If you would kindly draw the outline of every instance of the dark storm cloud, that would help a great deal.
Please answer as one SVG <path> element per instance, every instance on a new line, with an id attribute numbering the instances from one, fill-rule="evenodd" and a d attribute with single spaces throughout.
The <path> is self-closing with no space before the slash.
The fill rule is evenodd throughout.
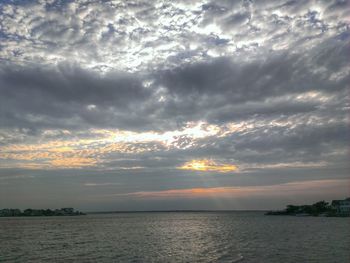
<path id="1" fill-rule="evenodd" d="M 325 43 L 324 49 L 319 49 L 313 52 L 309 55 L 291 55 L 287 53 L 272 54 L 260 60 L 259 59 L 247 62 L 241 61 L 234 58 L 220 58 L 209 62 L 197 63 L 163 72 L 162 72 L 158 82 L 168 88 L 171 95 L 183 94 L 204 95 L 229 95 L 229 99 L 233 102 L 241 102 L 289 93 L 302 92 L 309 90 L 329 90 L 333 91 L 346 88 L 349 80 L 349 75 L 339 81 L 330 80 L 330 75 L 336 73 L 341 70 L 347 65 L 348 44 L 341 41 L 334 40 L 329 43 Z M 324 68 L 324 72 L 314 72 L 315 68 Z"/>
<path id="2" fill-rule="evenodd" d="M 127 129 L 143 129 L 161 127 L 176 127 L 178 122 L 195 121 L 202 119 L 220 124 L 225 122 L 243 118 L 257 114 L 261 115 L 292 114 L 314 111 L 323 103 L 310 100 L 299 101 L 287 96 L 312 91 L 320 91 L 330 95 L 335 94 L 348 87 L 350 77 L 346 75 L 338 80 L 332 80 L 331 75 L 340 74 L 346 65 L 346 45 L 339 40 L 333 40 L 330 44 L 307 56 L 298 56 L 285 53 L 270 56 L 266 59 L 246 62 L 228 58 L 221 58 L 164 71 L 157 71 L 147 74 L 113 72 L 102 75 L 90 70 L 84 70 L 75 65 L 62 64 L 57 67 L 42 68 L 38 66 L 29 68 L 16 66 L 2 67 L 0 74 L 1 103 L 2 107 L 1 116 L 3 127 L 46 127 L 77 128 L 81 126 L 92 125 L 96 127 L 117 127 Z M 142 82 L 148 79 L 156 81 L 149 87 L 145 87 Z M 315 71 L 315 66 L 324 68 L 322 72 Z M 164 95 L 164 101 L 160 101 L 160 95 Z"/>
<path id="3" fill-rule="evenodd" d="M 218 139 L 209 140 L 201 142 L 206 147 L 197 147 L 201 150 L 194 150 L 193 154 L 198 158 L 200 156 L 210 155 L 217 158 L 220 157 L 234 160 L 238 163 L 247 164 L 252 163 L 271 164 L 301 162 L 316 162 L 320 161 L 331 162 L 342 162 L 343 167 L 347 162 L 343 152 L 347 150 L 345 145 L 349 145 L 348 127 L 345 123 L 321 124 L 316 122 L 311 124 L 300 123 L 299 125 L 294 122 L 292 126 L 276 127 L 266 126 L 254 128 L 247 131 L 237 132 L 229 136 Z"/>
<path id="4" fill-rule="evenodd" d="M 350 78 L 348 74 L 337 80 L 332 79 L 332 75 L 339 73 L 346 69 L 348 44 L 337 40 L 333 40 L 328 43 L 323 43 L 324 47 L 311 52 L 307 55 L 292 55 L 285 52 L 277 55 L 273 54 L 263 59 L 246 62 L 233 58 L 220 58 L 208 62 L 198 63 L 162 72 L 156 76 L 159 85 L 166 87 L 168 99 L 165 103 L 164 112 L 165 116 L 173 114 L 183 115 L 186 120 L 186 115 L 206 117 L 211 121 L 232 120 L 254 114 L 290 114 L 315 110 L 317 106 L 314 101 L 291 101 L 288 97 L 273 101 L 268 99 L 294 94 L 299 94 L 311 91 L 321 91 L 331 95 L 347 88 Z M 317 68 L 324 68 L 319 72 Z"/>
<path id="5" fill-rule="evenodd" d="M 75 65 L 61 65 L 57 67 L 44 68 L 40 67 L 3 67 L 0 73 L 1 109 L 1 122 L 4 127 L 37 127 L 48 128 L 52 127 L 75 128 L 89 124 L 94 126 L 111 127 L 125 122 L 134 125 L 127 118 L 133 118 L 131 111 L 140 103 L 148 99 L 151 93 L 142 86 L 141 80 L 136 74 L 120 73 L 107 74 L 102 76 L 92 71 L 83 70 Z M 114 111 L 119 111 L 121 115 L 119 123 L 114 123 L 119 116 L 115 116 Z M 141 118 L 135 117 L 134 123 L 142 122 Z"/>
<path id="6" fill-rule="evenodd" d="M 139 79 L 136 75 L 114 73 L 101 76 L 91 71 L 82 70 L 74 65 L 63 65 L 52 69 L 45 69 L 37 67 L 31 68 L 4 68 L 1 72 L 1 85 L 3 94 L 7 96 L 14 96 L 14 94 L 27 92 L 36 95 L 42 94 L 45 97 L 56 100 L 59 102 L 76 102 L 88 104 L 95 104 L 102 105 L 103 102 L 107 106 L 114 104 L 122 106 L 126 106 L 125 97 L 131 102 L 144 99 L 148 93 L 141 87 Z"/>

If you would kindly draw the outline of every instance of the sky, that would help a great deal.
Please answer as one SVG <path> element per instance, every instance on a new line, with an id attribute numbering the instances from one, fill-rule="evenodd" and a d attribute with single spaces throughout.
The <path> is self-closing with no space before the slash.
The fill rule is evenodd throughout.
<path id="1" fill-rule="evenodd" d="M 279 209 L 290 203 L 297 204 L 350 197 L 349 155 L 350 63 L 350 1 L 284 1 L 204 1 L 130 1 L 2 0 L 0 4 L 0 208 L 47 208 L 72 207 L 87 211 L 127 210 L 222 209 Z"/>

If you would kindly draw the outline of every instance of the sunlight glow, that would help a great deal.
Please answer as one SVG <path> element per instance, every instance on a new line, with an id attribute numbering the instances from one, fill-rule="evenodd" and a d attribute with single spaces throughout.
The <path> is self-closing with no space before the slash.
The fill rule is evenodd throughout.
<path id="1" fill-rule="evenodd" d="M 120 131 L 116 132 L 115 137 L 115 142 L 145 142 L 158 141 L 166 146 L 170 146 L 181 136 L 186 136 L 192 139 L 197 139 L 204 138 L 210 136 L 217 135 L 221 130 L 219 126 L 215 125 L 211 125 L 205 122 L 199 122 L 197 123 L 189 122 L 184 129 L 164 132 L 165 133 L 149 132 L 139 133 L 128 131 Z"/>
<path id="2" fill-rule="evenodd" d="M 176 199 L 179 198 L 218 198 L 216 197 L 225 198 L 252 197 L 253 196 L 270 196 L 280 197 L 282 194 L 287 196 L 293 193 L 302 193 L 306 191 L 310 193 L 314 193 L 331 189 L 334 194 L 340 189 L 345 190 L 348 186 L 348 179 L 337 179 L 333 180 L 322 180 L 300 181 L 272 185 L 256 186 L 237 186 L 215 187 L 206 187 L 208 188 L 200 187 L 196 188 L 174 189 L 155 191 L 144 191 L 110 195 L 113 196 L 125 196 L 144 199 L 159 199 L 172 198 Z"/>
<path id="3" fill-rule="evenodd" d="M 96 160 L 92 158 L 86 158 L 72 157 L 70 158 L 55 159 L 51 161 L 50 160 L 50 164 L 55 167 L 66 168 L 78 168 L 82 167 L 91 166 L 95 164 L 96 162 Z"/>
<path id="4" fill-rule="evenodd" d="M 79 168 L 93 166 L 103 163 L 103 157 L 113 152 L 126 153 L 141 153 L 147 151 L 155 151 L 163 147 L 167 149 L 175 148 L 182 149 L 186 149 L 194 146 L 196 140 L 212 136 L 220 136 L 223 129 L 216 125 L 212 125 L 205 122 L 188 122 L 182 129 L 167 131 L 162 133 L 153 131 L 145 132 L 137 132 L 112 129 L 90 129 L 87 133 L 87 137 L 83 139 L 76 139 L 77 134 L 68 133 L 63 130 L 48 130 L 43 133 L 47 139 L 35 142 L 27 143 L 11 144 L 0 148 L 0 159 L 9 160 L 17 167 L 27 168 L 29 167 L 38 168 Z M 140 167 L 115 167 L 119 169 L 140 169 Z M 0 167 L 4 167 L 4 164 L 0 163 Z M 184 139 L 187 143 L 181 143 Z M 7 163 L 6 167 L 12 165 Z M 59 140 L 56 136 L 60 136 Z"/>
<path id="5" fill-rule="evenodd" d="M 237 171 L 238 167 L 234 165 L 228 164 L 220 164 L 215 162 L 211 160 L 193 160 L 189 162 L 187 162 L 179 167 L 178 168 L 178 169 L 189 170 L 197 171 L 212 172 L 219 172 L 223 173 Z"/>

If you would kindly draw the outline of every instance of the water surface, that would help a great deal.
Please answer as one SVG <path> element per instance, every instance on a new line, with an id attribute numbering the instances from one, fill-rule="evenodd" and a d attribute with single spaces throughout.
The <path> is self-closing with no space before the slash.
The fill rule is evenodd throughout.
<path id="1" fill-rule="evenodd" d="M 92 215 L 73 217 L 46 217 L 0 218 L 0 262 L 182 262 L 294 262 L 350 262 L 350 218 L 344 218 L 273 216 L 264 216 L 262 212 L 154 212 L 152 213 L 125 213 Z"/>

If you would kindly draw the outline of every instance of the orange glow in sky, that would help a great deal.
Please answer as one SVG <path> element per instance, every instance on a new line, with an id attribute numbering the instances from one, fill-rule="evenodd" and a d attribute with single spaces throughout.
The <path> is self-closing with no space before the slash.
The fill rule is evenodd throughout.
<path id="1" fill-rule="evenodd" d="M 257 186 L 238 186 L 216 187 L 204 187 L 180 189 L 172 189 L 156 191 L 146 191 L 134 192 L 123 194 L 114 194 L 114 196 L 129 196 L 142 199 L 149 198 L 161 199 L 168 198 L 205 198 L 209 197 L 214 198 L 220 197 L 224 198 L 241 197 L 264 196 L 278 196 L 286 195 L 286 196 L 297 193 L 303 193 L 307 191 L 310 193 L 316 193 L 320 191 L 333 191 L 333 195 L 340 191 L 347 191 L 348 187 L 348 179 L 337 179 L 335 180 L 322 180 L 300 181 L 286 183 L 273 185 Z"/>
<path id="2" fill-rule="evenodd" d="M 224 172 L 222 173 L 228 172 L 232 172 L 238 170 L 237 166 L 230 164 L 220 164 L 215 162 L 211 160 L 205 160 L 192 160 L 183 164 L 183 165 L 179 167 L 179 169 L 188 170 L 198 171 L 211 172 Z"/>

